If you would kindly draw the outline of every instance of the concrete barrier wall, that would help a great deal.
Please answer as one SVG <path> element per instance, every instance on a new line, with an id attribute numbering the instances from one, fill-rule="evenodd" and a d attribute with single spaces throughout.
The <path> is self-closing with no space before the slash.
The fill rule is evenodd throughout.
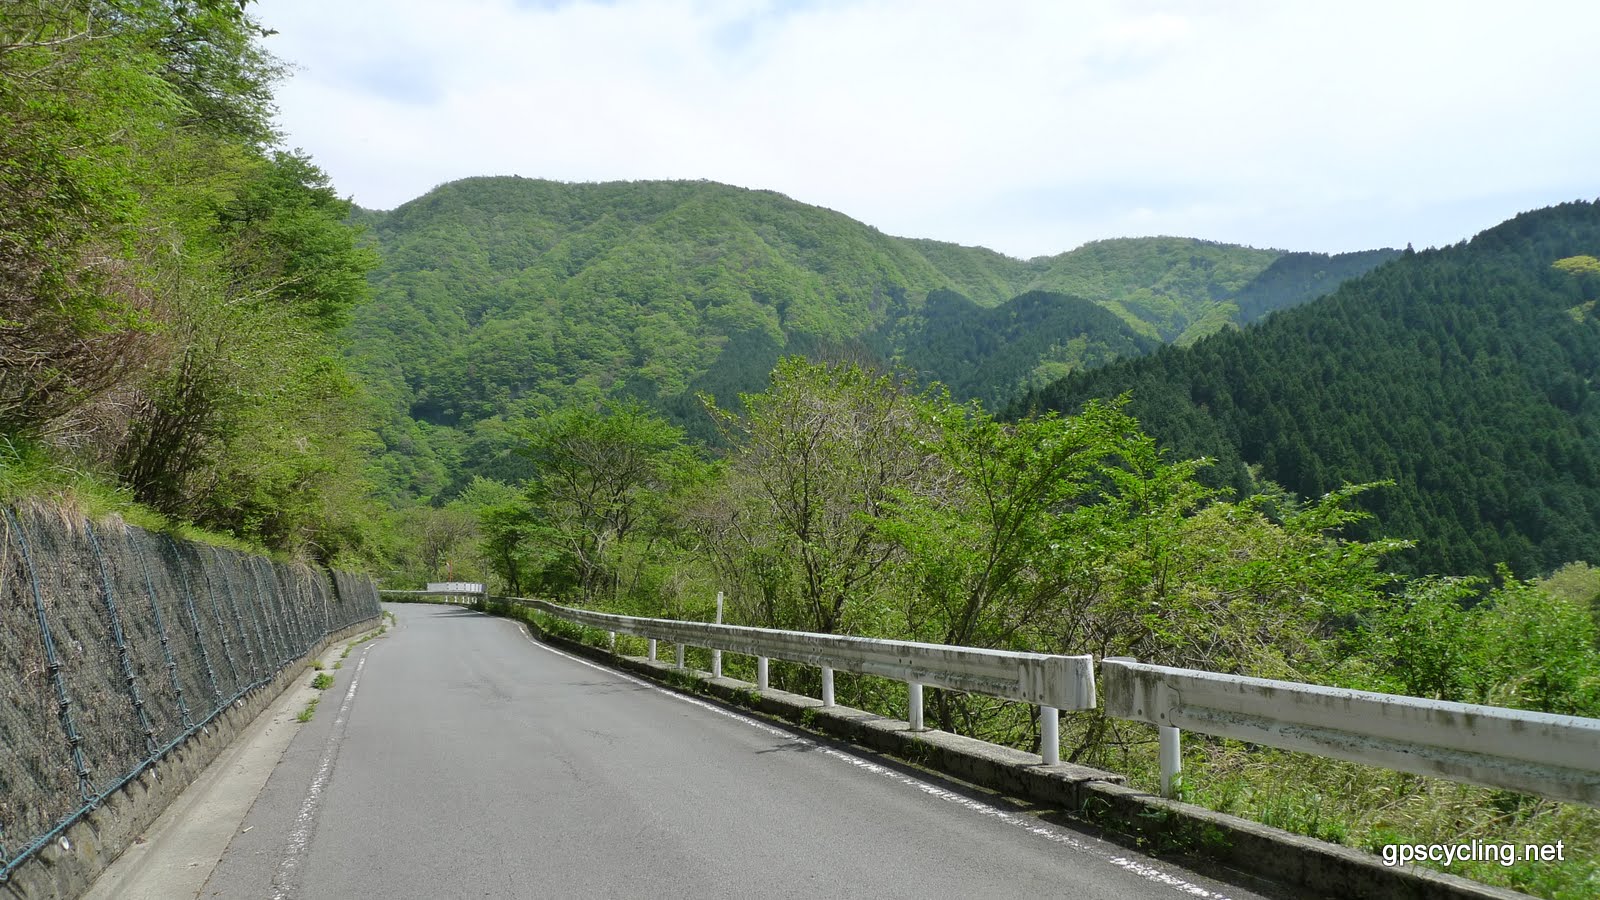
<path id="1" fill-rule="evenodd" d="M 210 734 L 225 711 L 256 707 L 255 697 L 332 636 L 379 616 L 378 595 L 370 579 L 179 540 L 119 523 L 97 525 L 60 510 L 33 506 L 0 513 L 0 885 L 47 847 L 58 848 L 68 831 L 200 733 Z M 107 864 L 122 847 L 100 847 Z"/>

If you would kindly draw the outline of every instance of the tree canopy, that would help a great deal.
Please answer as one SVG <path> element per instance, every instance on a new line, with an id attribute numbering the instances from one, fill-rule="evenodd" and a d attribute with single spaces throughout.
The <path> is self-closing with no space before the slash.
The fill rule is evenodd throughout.
<path id="1" fill-rule="evenodd" d="M 271 90 L 282 68 L 258 43 L 263 31 L 234 0 L 21 0 L 0 15 L 0 225 L 0 457 L 7 493 L 80 474 L 177 521 L 193 522 L 272 547 L 329 557 L 371 549 L 362 472 L 370 436 L 358 391 L 338 355 L 337 336 L 353 309 L 370 295 L 365 275 L 377 262 L 345 222 L 351 208 L 306 155 L 281 148 L 271 125 Z"/>

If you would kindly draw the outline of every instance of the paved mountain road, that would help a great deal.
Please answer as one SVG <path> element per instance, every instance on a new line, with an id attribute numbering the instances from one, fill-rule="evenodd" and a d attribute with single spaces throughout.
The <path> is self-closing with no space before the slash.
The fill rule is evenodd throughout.
<path id="1" fill-rule="evenodd" d="M 206 898 L 500 898 L 676 895 L 706 897 L 910 897 L 1251 898 L 1259 895 L 1179 870 L 1086 835 L 1002 810 L 917 775 L 694 698 L 684 697 L 531 641 L 517 625 L 454 606 L 395 605 L 398 627 L 388 636 L 355 649 L 313 719 L 297 733 L 199 895 Z"/>

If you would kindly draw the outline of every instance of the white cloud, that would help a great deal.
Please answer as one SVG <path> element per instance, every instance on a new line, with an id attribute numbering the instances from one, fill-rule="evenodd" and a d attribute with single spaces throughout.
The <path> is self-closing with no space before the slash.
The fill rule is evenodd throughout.
<path id="1" fill-rule="evenodd" d="M 937 3 L 896 0 L 801 3 L 663 0 L 536 4 L 464 0 L 445 6 L 416 0 L 261 0 L 254 14 L 279 33 L 270 46 L 304 69 L 278 92 L 282 126 L 363 204 L 387 209 L 454 177 L 510 173 L 567 180 L 702 178 L 771 189 L 838 210 L 893 233 L 985 244 L 1016 255 L 1056 252 L 1099 237 L 1168 232 L 1301 250 L 1452 242 L 1527 207 L 1600 194 L 1600 118 L 1591 113 L 1600 73 L 1591 61 L 1600 8 L 1592 4 L 1380 3 Z"/>

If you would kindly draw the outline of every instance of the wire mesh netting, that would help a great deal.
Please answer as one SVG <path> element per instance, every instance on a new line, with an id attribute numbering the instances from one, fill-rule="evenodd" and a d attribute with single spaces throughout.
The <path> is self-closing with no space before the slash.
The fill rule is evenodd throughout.
<path id="1" fill-rule="evenodd" d="M 192 726 L 199 715 L 217 706 L 222 698 L 209 671 L 209 662 L 189 607 L 189 580 L 162 538 L 139 529 L 123 528 L 122 532 L 129 548 L 128 554 L 137 561 L 138 575 L 143 578 L 150 619 L 156 630 L 163 662 L 168 668 L 166 681 L 170 684 L 179 721 L 183 729 Z"/>
<path id="2" fill-rule="evenodd" d="M 50 658 L 39 627 L 38 600 L 32 586 L 32 570 L 19 543 L 18 522 L 12 515 L 4 516 L 4 543 L 0 551 L 0 708 L 0 830 L 0 859 L 5 859 L 83 803 L 58 715 Z"/>
<path id="3" fill-rule="evenodd" d="M 24 512 L 19 516 L 23 532 L 33 548 L 35 574 L 41 586 L 46 618 L 69 702 L 66 712 L 75 727 L 78 771 L 85 801 L 110 787 L 138 765 L 148 754 L 137 713 L 121 671 L 118 643 L 114 637 L 101 583 L 102 556 L 95 552 L 83 524 L 54 511 Z"/>
<path id="4" fill-rule="evenodd" d="M 108 608 L 113 611 L 124 639 L 121 657 L 126 661 L 125 676 L 130 680 L 130 693 L 137 697 L 141 724 L 149 729 L 146 755 L 169 743 L 188 727 L 180 710 L 179 695 L 168 664 L 170 642 L 165 633 L 165 617 L 154 614 L 150 584 L 140 548 L 130 540 L 131 530 L 125 527 L 97 528 L 90 532 L 101 550 L 110 590 Z"/>
<path id="5" fill-rule="evenodd" d="M 330 605 L 328 629 L 339 630 L 372 616 L 366 610 L 378 608 L 379 601 L 375 583 L 370 578 L 341 572 L 333 572 L 335 591 Z"/>
<path id="6" fill-rule="evenodd" d="M 222 567 L 217 563 L 213 547 L 180 546 L 174 541 L 169 541 L 173 554 L 186 565 L 193 579 L 192 592 L 199 632 L 215 673 L 220 702 L 254 679 L 253 656 L 245 639 L 244 631 L 235 611 L 224 612 L 224 605 L 232 593 Z"/>
<path id="7" fill-rule="evenodd" d="M 0 882 L 35 850 L 237 699 L 306 654 L 327 634 L 379 615 L 378 595 L 371 579 L 179 540 L 119 523 L 94 525 L 53 508 L 0 510 L 0 816 Z"/>
<path id="8" fill-rule="evenodd" d="M 271 652 L 268 648 L 260 610 L 243 572 L 231 551 L 208 548 L 214 578 L 210 579 L 219 623 L 225 623 L 236 638 L 230 644 L 241 682 L 248 683 L 269 669 Z"/>

